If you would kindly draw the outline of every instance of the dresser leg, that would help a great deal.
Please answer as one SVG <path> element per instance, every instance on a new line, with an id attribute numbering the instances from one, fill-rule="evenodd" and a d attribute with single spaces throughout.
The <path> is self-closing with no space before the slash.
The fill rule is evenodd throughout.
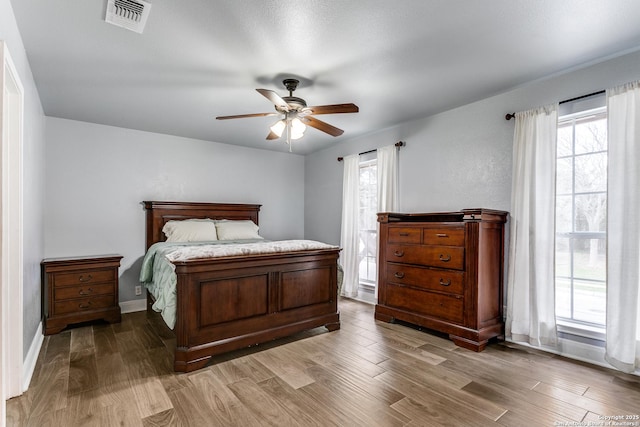
<path id="1" fill-rule="evenodd" d="M 489 340 L 485 340 L 478 342 L 474 341 L 461 337 L 453 335 L 449 335 L 449 337 L 456 345 L 476 352 L 480 352 L 484 350 Z"/>

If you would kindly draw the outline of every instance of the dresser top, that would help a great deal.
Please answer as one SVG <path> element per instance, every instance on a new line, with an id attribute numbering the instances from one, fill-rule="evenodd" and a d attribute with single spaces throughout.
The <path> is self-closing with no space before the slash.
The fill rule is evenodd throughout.
<path id="1" fill-rule="evenodd" d="M 472 208 L 470 209 L 464 209 L 460 211 L 452 212 L 407 213 L 387 212 L 378 213 L 378 222 L 384 223 L 403 222 L 454 222 L 477 221 L 492 221 L 505 222 L 509 212 L 483 208 Z"/>

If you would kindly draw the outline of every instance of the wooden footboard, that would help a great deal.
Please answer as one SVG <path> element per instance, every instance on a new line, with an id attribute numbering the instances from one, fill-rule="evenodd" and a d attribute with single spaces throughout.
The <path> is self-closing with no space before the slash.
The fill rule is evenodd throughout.
<path id="1" fill-rule="evenodd" d="M 265 342 L 319 326 L 334 330 L 340 327 L 337 303 L 337 267 L 338 249 L 331 249 L 244 257 L 230 257 L 176 262 L 178 307 L 175 331 L 177 344 L 174 366 L 175 371 L 187 372 L 204 367 L 213 355 Z"/>

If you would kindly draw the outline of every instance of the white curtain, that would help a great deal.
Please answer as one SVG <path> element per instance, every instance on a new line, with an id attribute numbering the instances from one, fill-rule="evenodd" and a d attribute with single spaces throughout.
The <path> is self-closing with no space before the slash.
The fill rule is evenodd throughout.
<path id="1" fill-rule="evenodd" d="M 506 336 L 515 341 L 526 342 L 535 346 L 554 346 L 558 343 L 555 316 L 555 259 L 555 195 L 556 151 L 558 104 L 516 113 L 513 163 L 511 221 L 508 278 Z"/>
<path id="2" fill-rule="evenodd" d="M 394 145 L 377 149 L 377 202 L 378 212 L 393 212 L 397 211 L 399 207 L 398 196 L 399 191 L 398 164 L 398 148 Z"/>
<path id="3" fill-rule="evenodd" d="M 344 157 L 342 212 L 341 243 L 340 243 L 342 250 L 340 255 L 341 263 L 344 272 L 341 295 L 348 297 L 356 297 L 357 295 L 359 280 L 359 262 L 358 258 L 359 248 L 359 228 L 358 224 L 359 214 L 359 157 L 357 154 Z"/>
<path id="4" fill-rule="evenodd" d="M 632 372 L 640 367 L 640 293 L 639 289 L 640 273 L 640 175 L 640 82 L 635 82 L 607 91 L 608 129 L 608 201 L 607 224 L 607 292 L 606 359 L 611 365 L 625 372 Z"/>
<path id="5" fill-rule="evenodd" d="M 398 150 L 395 145 L 391 145 L 377 149 L 377 204 L 378 212 L 397 212 L 399 208 L 399 184 L 398 161 Z M 380 254 L 376 252 L 376 265 L 379 265 Z M 379 247 L 379 223 L 377 229 L 377 247 Z M 378 286 L 376 285 L 374 294 L 377 300 L 378 292 Z"/>

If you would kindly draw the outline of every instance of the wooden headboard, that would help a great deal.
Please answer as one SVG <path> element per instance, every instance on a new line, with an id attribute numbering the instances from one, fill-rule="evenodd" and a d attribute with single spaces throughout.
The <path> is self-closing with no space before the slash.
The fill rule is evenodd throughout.
<path id="1" fill-rule="evenodd" d="M 146 248 L 157 242 L 164 241 L 165 239 L 162 229 L 167 221 L 172 220 L 181 220 L 195 218 L 199 218 L 241 220 L 251 220 L 258 226 L 258 215 L 261 205 L 253 204 L 235 204 L 213 203 L 189 202 L 176 202 L 144 201 L 143 205 L 146 212 Z"/>

